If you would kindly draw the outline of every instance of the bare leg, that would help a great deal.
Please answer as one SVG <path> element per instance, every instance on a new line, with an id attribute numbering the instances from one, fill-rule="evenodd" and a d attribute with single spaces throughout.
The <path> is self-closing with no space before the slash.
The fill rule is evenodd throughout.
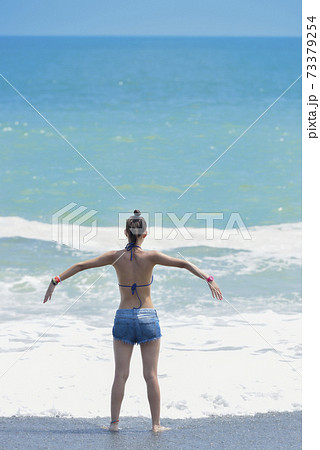
<path id="1" fill-rule="evenodd" d="M 115 373 L 114 380 L 112 388 L 111 397 L 111 422 L 119 419 L 120 412 L 122 401 L 124 396 L 125 384 L 128 378 L 129 374 L 131 355 L 132 357 L 133 346 L 114 339 L 113 342 L 115 365 Z M 109 426 L 110 431 L 118 431 L 118 422 Z"/>
<path id="2" fill-rule="evenodd" d="M 161 427 L 160 424 L 160 391 L 157 374 L 157 370 L 160 347 L 160 339 L 143 344 L 140 345 L 143 365 L 143 375 L 147 385 L 147 391 L 151 414 L 152 420 L 152 431 L 162 431 L 169 428 Z"/>

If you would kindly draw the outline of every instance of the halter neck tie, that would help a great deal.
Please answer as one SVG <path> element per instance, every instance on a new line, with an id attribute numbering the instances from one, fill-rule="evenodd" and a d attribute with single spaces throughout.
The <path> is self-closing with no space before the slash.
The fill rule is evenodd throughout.
<path id="1" fill-rule="evenodd" d="M 133 247 L 135 247 L 142 248 L 134 243 L 128 243 L 125 247 L 125 248 L 127 251 L 131 251 L 131 255 L 130 260 L 132 260 L 132 251 Z"/>

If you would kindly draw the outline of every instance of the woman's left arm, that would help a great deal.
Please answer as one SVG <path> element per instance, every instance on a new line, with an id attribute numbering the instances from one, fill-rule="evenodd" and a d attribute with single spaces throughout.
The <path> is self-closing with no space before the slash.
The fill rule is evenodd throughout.
<path id="1" fill-rule="evenodd" d="M 99 267 L 112 264 L 115 262 L 115 257 L 116 251 L 109 251 L 95 258 L 74 264 L 59 275 L 60 280 L 63 281 L 81 271 L 91 268 Z M 43 303 L 45 303 L 50 300 L 55 287 L 51 280 L 45 296 Z"/>

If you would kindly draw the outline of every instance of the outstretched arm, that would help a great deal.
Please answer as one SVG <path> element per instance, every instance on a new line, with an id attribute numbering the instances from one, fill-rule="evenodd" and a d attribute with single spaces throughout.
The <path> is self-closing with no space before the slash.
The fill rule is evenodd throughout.
<path id="1" fill-rule="evenodd" d="M 98 257 L 88 260 L 74 264 L 59 275 L 61 282 L 81 271 L 91 268 L 99 267 L 112 264 L 115 262 L 115 255 L 116 251 L 109 251 Z M 45 303 L 50 300 L 55 287 L 55 286 L 51 281 L 44 298 L 43 303 Z"/>
<path id="2" fill-rule="evenodd" d="M 177 267 L 186 269 L 196 276 L 205 280 L 209 277 L 209 275 L 187 260 L 171 257 L 160 252 L 153 252 L 153 257 L 154 263 L 160 265 Z M 215 281 L 210 281 L 212 282 L 207 282 L 210 288 L 212 295 L 221 301 L 223 297 L 219 287 Z"/>
<path id="3" fill-rule="evenodd" d="M 95 258 L 81 262 L 75 264 L 59 275 L 60 279 L 62 281 L 68 278 L 81 271 L 86 270 L 92 268 L 113 264 L 115 259 L 115 255 L 116 251 L 109 251 Z"/>

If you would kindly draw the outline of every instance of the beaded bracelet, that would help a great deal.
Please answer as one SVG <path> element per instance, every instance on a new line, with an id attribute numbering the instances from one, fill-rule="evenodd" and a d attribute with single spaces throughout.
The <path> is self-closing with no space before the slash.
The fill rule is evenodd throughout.
<path id="1" fill-rule="evenodd" d="M 60 281 L 61 283 L 61 280 L 59 276 L 54 276 L 56 277 L 52 278 L 51 282 L 56 286 Z"/>

